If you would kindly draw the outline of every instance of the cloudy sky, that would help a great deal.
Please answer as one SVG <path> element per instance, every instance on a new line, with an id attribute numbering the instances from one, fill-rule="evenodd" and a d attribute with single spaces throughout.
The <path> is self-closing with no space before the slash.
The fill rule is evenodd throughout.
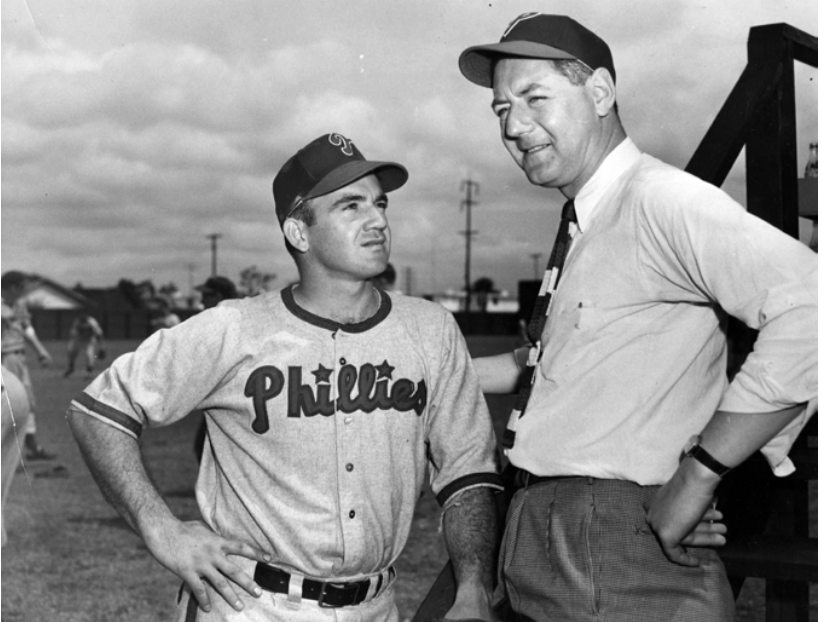
<path id="1" fill-rule="evenodd" d="M 219 233 L 218 272 L 237 280 L 241 269 L 253 265 L 278 275 L 276 284 L 285 285 L 297 276 L 276 223 L 270 188 L 274 173 L 292 153 L 318 135 L 337 131 L 353 139 L 368 158 L 402 161 L 412 174 L 408 185 L 392 195 L 389 216 L 394 234 L 393 261 L 403 288 L 410 273 L 414 293 L 461 287 L 464 272 L 466 213 L 460 210 L 463 180 L 470 178 L 481 186 L 472 213 L 472 280 L 487 275 L 500 287 L 515 290 L 517 279 L 534 277 L 535 253 L 545 262 L 558 220 L 559 192 L 531 187 L 500 144 L 489 91 L 466 81 L 457 70 L 457 56 L 468 45 L 497 41 L 508 22 L 521 13 L 534 10 L 571 15 L 608 41 L 615 56 L 621 117 L 639 148 L 680 167 L 685 165 L 746 64 L 746 42 L 751 26 L 784 22 L 817 36 L 818 12 L 816 0 L 576 0 L 570 1 L 320 0 L 314 1 L 214 0 L 2 0 L 2 269 L 34 271 L 69 285 L 107 286 L 122 278 L 177 283 L 184 291 L 207 278 L 211 268 L 209 234 Z M 817 70 L 797 64 L 798 158 L 804 166 L 809 142 L 818 140 Z M 743 159 L 739 160 L 724 188 L 744 204 Z"/>

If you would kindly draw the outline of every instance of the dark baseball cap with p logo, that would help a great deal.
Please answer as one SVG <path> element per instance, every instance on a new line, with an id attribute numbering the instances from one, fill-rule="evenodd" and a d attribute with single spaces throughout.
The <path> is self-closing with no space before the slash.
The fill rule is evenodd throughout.
<path id="1" fill-rule="evenodd" d="M 273 182 L 273 191 L 277 215 L 281 227 L 301 201 L 321 196 L 339 189 L 369 174 L 376 174 L 384 192 L 396 190 L 405 184 L 408 178 L 408 173 L 404 166 L 394 162 L 368 161 L 350 139 L 338 133 L 330 133 L 315 139 L 286 161 L 277 174 Z"/>
<path id="2" fill-rule="evenodd" d="M 508 57 L 554 60 L 579 60 L 593 70 L 602 67 L 610 72 L 612 78 L 616 83 L 616 74 L 610 48 L 601 38 L 568 16 L 536 13 L 527 13 L 517 17 L 506 29 L 499 43 L 473 46 L 463 51 L 459 58 L 459 69 L 467 79 L 481 86 L 492 87 L 494 61 Z"/>

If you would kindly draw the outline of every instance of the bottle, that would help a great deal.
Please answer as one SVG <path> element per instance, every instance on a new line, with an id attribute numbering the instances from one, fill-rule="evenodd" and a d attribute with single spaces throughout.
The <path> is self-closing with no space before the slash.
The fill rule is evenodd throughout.
<path id="1" fill-rule="evenodd" d="M 818 142 L 812 142 L 809 146 L 809 157 L 805 169 L 804 178 L 818 178 Z M 811 237 L 809 244 L 810 248 L 816 252 L 818 252 L 818 221 L 814 212 L 813 223 L 813 227 Z"/>
<path id="2" fill-rule="evenodd" d="M 818 142 L 812 142 L 809 146 L 809 157 L 805 169 L 804 178 L 818 178 Z"/>

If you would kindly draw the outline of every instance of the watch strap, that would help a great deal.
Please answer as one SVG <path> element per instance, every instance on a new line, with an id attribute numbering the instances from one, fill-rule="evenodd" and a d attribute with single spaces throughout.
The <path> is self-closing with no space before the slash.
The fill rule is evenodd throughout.
<path id="1" fill-rule="evenodd" d="M 731 469 L 717 460 L 706 450 L 700 444 L 695 444 L 684 454 L 693 458 L 721 477 L 724 477 Z"/>

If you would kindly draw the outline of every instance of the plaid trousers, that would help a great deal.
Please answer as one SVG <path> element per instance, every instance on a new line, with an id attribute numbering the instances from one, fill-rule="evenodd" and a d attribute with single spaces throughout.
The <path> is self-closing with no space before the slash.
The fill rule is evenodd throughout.
<path id="1" fill-rule="evenodd" d="M 680 566 L 667 559 L 645 520 L 645 505 L 658 487 L 642 486 L 626 481 L 573 477 L 542 480 L 517 491 L 509 509 L 499 563 L 500 582 L 504 587 L 513 614 L 511 619 L 524 622 L 553 621 L 642 622 L 734 622 L 735 608 L 732 593 L 723 565 L 713 548 L 689 548 L 703 562 L 696 568 Z"/>

